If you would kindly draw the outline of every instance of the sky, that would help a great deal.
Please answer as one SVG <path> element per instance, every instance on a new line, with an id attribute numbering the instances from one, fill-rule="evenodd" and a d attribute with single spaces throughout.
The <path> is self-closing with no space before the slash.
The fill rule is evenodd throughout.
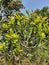
<path id="1" fill-rule="evenodd" d="M 22 2 L 26 8 L 26 9 L 30 11 L 35 10 L 39 8 L 40 9 L 44 7 L 45 6 L 49 6 L 49 0 L 22 0 Z M 20 11 L 24 13 L 26 11 L 22 10 Z"/>

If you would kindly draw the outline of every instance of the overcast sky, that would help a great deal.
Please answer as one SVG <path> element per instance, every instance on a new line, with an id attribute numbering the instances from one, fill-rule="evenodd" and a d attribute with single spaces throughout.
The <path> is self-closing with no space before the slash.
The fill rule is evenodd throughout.
<path id="1" fill-rule="evenodd" d="M 40 8 L 40 9 L 45 6 L 49 6 L 49 0 L 22 0 L 22 2 L 26 8 L 27 9 L 30 11 L 34 10 L 38 8 Z M 24 12 L 24 10 L 21 11 Z"/>

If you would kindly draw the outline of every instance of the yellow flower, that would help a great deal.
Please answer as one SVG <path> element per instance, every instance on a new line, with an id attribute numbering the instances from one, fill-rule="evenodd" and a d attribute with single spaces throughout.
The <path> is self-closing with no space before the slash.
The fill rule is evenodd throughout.
<path id="1" fill-rule="evenodd" d="M 13 32 L 12 28 L 10 28 L 10 34 L 14 33 Z"/>
<path id="2" fill-rule="evenodd" d="M 31 25 L 35 25 L 35 23 L 33 21 L 29 24 Z"/>
<path id="3" fill-rule="evenodd" d="M 7 36 L 5 37 L 10 39 L 12 37 L 8 34 L 4 35 Z"/>
<path id="4" fill-rule="evenodd" d="M 41 34 L 40 32 L 40 37 L 45 38 L 45 33 L 43 31 Z"/>
<path id="5" fill-rule="evenodd" d="M 7 29 L 8 28 L 7 24 L 3 23 L 2 26 L 3 28 Z"/>
<path id="6" fill-rule="evenodd" d="M 12 41 L 14 42 L 12 43 L 15 43 L 19 40 L 17 39 Z"/>
<path id="7" fill-rule="evenodd" d="M 34 21 L 36 22 L 34 23 L 38 23 L 41 22 L 41 19 L 38 15 L 37 17 Z"/>
<path id="8" fill-rule="evenodd" d="M 20 22 L 19 21 L 17 23 L 20 27 Z"/>
<path id="9" fill-rule="evenodd" d="M 14 15 L 16 19 L 20 20 L 21 19 L 20 15 L 19 15 L 15 13 Z"/>
<path id="10" fill-rule="evenodd" d="M 18 38 L 20 36 L 17 34 L 13 33 L 11 36 L 14 38 Z"/>
<path id="11" fill-rule="evenodd" d="M 0 43 L 0 49 L 3 49 L 4 45 L 5 44 Z"/>

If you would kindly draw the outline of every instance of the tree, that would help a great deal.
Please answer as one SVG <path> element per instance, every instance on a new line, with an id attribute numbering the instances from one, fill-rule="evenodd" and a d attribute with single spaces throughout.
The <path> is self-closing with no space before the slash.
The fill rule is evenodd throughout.
<path id="1" fill-rule="evenodd" d="M 40 9 L 36 9 L 35 12 L 35 14 L 36 12 L 39 16 L 41 11 Z"/>
<path id="2" fill-rule="evenodd" d="M 6 16 L 10 15 L 14 12 L 12 11 L 20 11 L 21 8 L 25 8 L 24 7 L 21 1 L 22 0 L 0 0 L 0 9 L 1 13 L 0 14 L 3 13 L 5 17 Z"/>
<path id="3" fill-rule="evenodd" d="M 0 21 L 0 55 L 3 54 L 3 58 L 1 55 L 1 61 L 2 65 L 4 64 L 3 62 L 5 61 L 6 62 L 5 65 L 17 65 L 17 63 L 21 64 L 22 60 L 27 59 L 27 62 L 29 59 L 29 62 L 33 62 L 34 61 L 37 65 L 42 64 L 40 65 L 45 65 L 41 63 L 41 61 L 46 63 L 48 65 L 49 55 L 49 15 L 48 17 L 49 11 L 47 7 L 44 7 L 44 8 L 40 10 L 41 9 L 38 9 L 30 13 L 30 12 L 26 10 L 26 14 L 29 16 L 26 16 L 22 14 L 19 12 L 17 12 L 13 14 L 13 11 L 20 11 L 20 8 L 23 8 L 23 5 L 20 0 L 0 0 L 0 14 L 1 12 L 0 19 L 1 19 L 3 11 L 6 15 L 4 16 L 8 16 L 6 18 Z"/>
<path id="4" fill-rule="evenodd" d="M 40 61 L 38 60 L 38 57 L 39 59 L 43 59 L 43 62 L 47 62 L 44 59 L 46 59 L 47 60 L 47 58 L 49 58 L 48 50 L 49 51 L 49 25 L 48 26 L 49 23 L 47 19 L 48 18 L 47 16 L 43 17 L 41 15 L 37 15 L 38 14 L 33 12 L 28 15 L 28 16 L 25 16 L 18 12 L 13 15 L 13 16 L 8 16 L 8 18 L 7 18 L 1 22 L 1 36 L 2 36 L 1 43 L 4 43 L 3 47 L 4 46 L 4 52 L 6 54 L 6 59 L 8 59 L 9 62 L 9 59 L 10 59 L 10 61 L 11 61 L 11 59 L 15 59 L 15 56 L 17 58 L 18 57 L 19 59 L 18 60 L 19 61 L 19 64 L 21 60 L 24 60 L 24 58 L 28 58 L 28 60 L 31 62 L 31 60 L 34 60 L 34 62 L 37 62 L 37 64 L 40 64 L 41 63 L 41 60 Z M 34 60 L 34 58 L 37 59 L 36 61 Z M 13 64 L 13 62 L 10 62 L 11 63 Z M 38 63 L 37 61 L 39 61 Z M 45 52 L 45 51 L 47 51 Z M 45 54 L 47 54 L 45 55 Z M 43 52 L 44 51 L 44 52 Z M 39 57 L 38 56 L 39 56 Z M 14 61 L 14 60 L 13 60 Z"/>
<path id="5" fill-rule="evenodd" d="M 47 6 L 43 7 L 42 9 L 36 9 L 35 12 L 36 13 L 39 15 L 44 16 L 42 17 L 47 16 L 48 16 L 49 11 L 49 7 L 45 7 Z"/>

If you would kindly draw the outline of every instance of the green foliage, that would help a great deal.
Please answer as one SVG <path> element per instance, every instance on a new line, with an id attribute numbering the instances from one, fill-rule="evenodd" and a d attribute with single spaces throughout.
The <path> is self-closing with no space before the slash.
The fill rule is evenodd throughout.
<path id="1" fill-rule="evenodd" d="M 1 1 L 3 6 L 4 6 L 5 9 L 7 9 L 11 10 L 16 9 L 17 11 L 21 8 L 23 8 L 23 3 L 22 5 L 21 0 L 5 0 Z"/>
<path id="2" fill-rule="evenodd" d="M 22 62 L 21 60 L 27 59 L 26 60 L 28 59 L 28 62 L 31 62 L 32 64 L 33 60 L 36 64 L 37 65 L 41 65 L 45 63 L 47 64 L 45 65 L 48 65 L 49 61 L 48 62 L 49 58 L 49 51 L 48 53 L 49 49 L 49 18 L 48 20 L 49 17 L 48 16 L 44 16 L 44 17 L 41 15 L 39 15 L 35 12 L 30 13 L 28 14 L 27 12 L 28 16 L 22 15 L 22 14 L 18 12 L 16 13 L 12 16 L 9 16 L 1 22 L 0 27 L 1 31 L 0 32 L 0 36 L 2 36 L 1 41 L 0 42 L 4 44 L 3 45 L 2 48 L 0 44 L 0 47 L 2 49 L 4 45 L 3 53 L 5 53 L 6 57 L 8 60 L 8 62 L 10 58 L 11 60 L 11 56 L 13 61 L 13 62 L 10 63 L 13 63 L 14 62 L 13 58 L 13 56 L 16 61 L 15 57 L 18 57 L 19 64 L 20 64 L 20 60 Z"/>
<path id="3" fill-rule="evenodd" d="M 24 8 L 24 5 L 23 5 L 21 0 L 0 0 L 0 21 L 2 19 L 2 17 L 5 17 L 6 16 L 6 17 L 10 15 L 13 15 L 13 13 L 19 11 L 20 12 L 20 9 Z M 4 15 L 2 16 L 2 14 Z M 3 14 L 4 13 L 4 14 Z"/>

